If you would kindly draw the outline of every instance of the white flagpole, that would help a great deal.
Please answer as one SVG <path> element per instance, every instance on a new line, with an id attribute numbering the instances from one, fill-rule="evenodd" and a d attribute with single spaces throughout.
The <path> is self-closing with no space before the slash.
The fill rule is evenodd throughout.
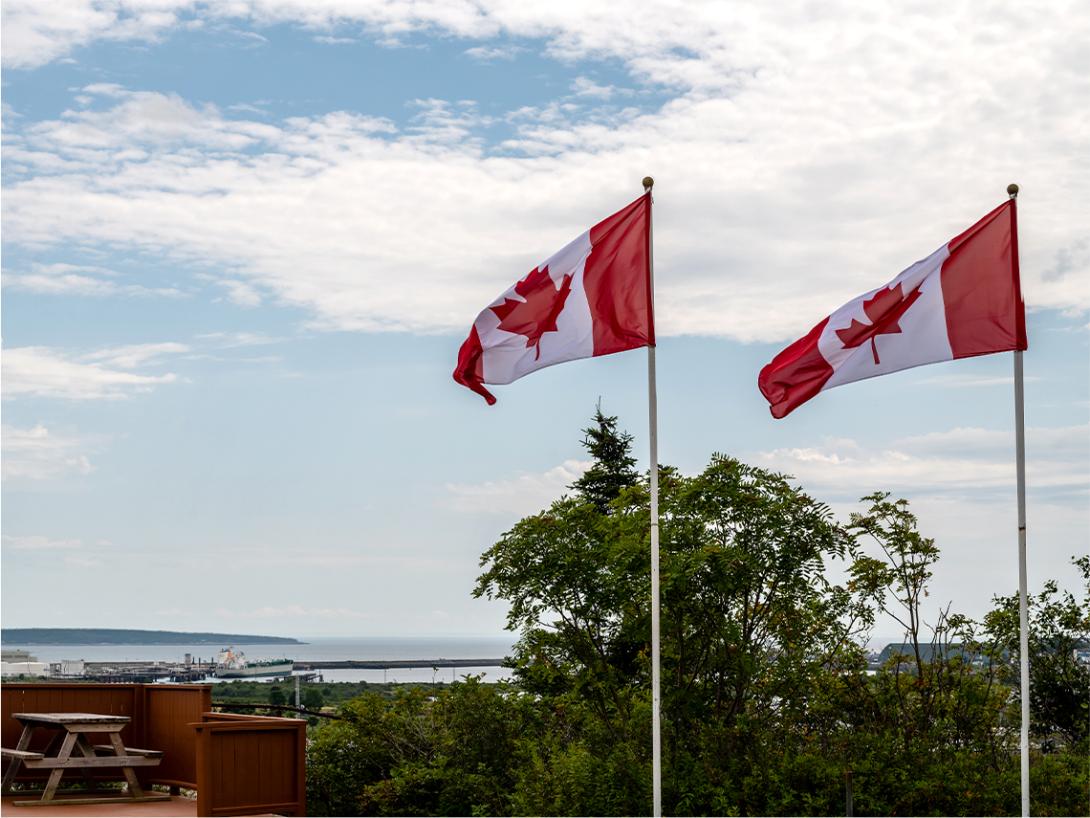
<path id="1" fill-rule="evenodd" d="M 1018 529 L 1019 584 L 1020 666 L 1021 706 L 1021 797 L 1023 818 L 1030 818 L 1029 744 L 1030 712 L 1030 689 L 1028 627 L 1026 525 L 1023 364 L 1022 350 L 1014 350 L 1015 418 L 1016 434 Z"/>
<path id="2" fill-rule="evenodd" d="M 1030 679 L 1029 668 L 1026 523 L 1023 354 L 1022 350 L 1014 350 L 1014 380 L 1017 489 L 1019 584 L 1020 669 L 1021 707 L 1020 751 L 1021 761 L 1021 813 L 1024 818 L 1030 817 L 1029 739 L 1030 717 Z M 1019 190 L 1018 184 L 1010 184 L 1007 189 L 1010 198 L 1015 201 Z M 1015 252 L 1017 253 L 1017 236 L 1015 236 Z"/>
<path id="3" fill-rule="evenodd" d="M 658 483 L 656 349 L 653 344 L 648 346 L 649 433 L 650 443 L 650 509 L 651 577 L 652 706 L 653 730 L 652 740 L 653 760 L 653 818 L 662 818 L 661 758 L 661 713 L 660 610 Z M 649 266 L 652 312 L 654 307 L 653 240 L 651 218 L 649 210 L 648 238 Z M 650 176 L 643 178 L 643 185 L 646 192 L 651 192 L 654 181 Z"/>

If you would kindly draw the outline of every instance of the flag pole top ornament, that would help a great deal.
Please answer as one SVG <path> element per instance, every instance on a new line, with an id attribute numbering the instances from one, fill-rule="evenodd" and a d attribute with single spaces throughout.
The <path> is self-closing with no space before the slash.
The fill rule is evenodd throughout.
<path id="1" fill-rule="evenodd" d="M 1007 193 L 1011 199 L 1016 199 L 1019 192 L 1019 185 L 1015 183 L 1012 183 L 1007 186 Z"/>
<path id="2" fill-rule="evenodd" d="M 645 191 L 649 191 L 652 189 L 654 182 L 653 177 L 647 176 L 642 179 L 642 184 Z"/>

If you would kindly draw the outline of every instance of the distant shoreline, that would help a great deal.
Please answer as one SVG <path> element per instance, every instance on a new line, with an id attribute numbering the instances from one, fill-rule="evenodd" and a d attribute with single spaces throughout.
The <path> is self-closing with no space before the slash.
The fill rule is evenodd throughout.
<path id="1" fill-rule="evenodd" d="M 126 645 L 215 645 L 221 647 L 241 644 L 250 645 L 298 645 L 306 643 L 294 638 L 263 635 L 204 632 L 183 632 L 128 629 L 42 628 L 0 628 L 0 642 L 4 645 L 44 645 L 67 646 Z"/>

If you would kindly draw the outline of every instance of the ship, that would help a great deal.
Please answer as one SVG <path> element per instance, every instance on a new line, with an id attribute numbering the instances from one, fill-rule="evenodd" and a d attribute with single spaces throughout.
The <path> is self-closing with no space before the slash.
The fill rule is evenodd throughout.
<path id="1" fill-rule="evenodd" d="M 278 659 L 253 661 L 247 660 L 244 653 L 229 647 L 222 650 L 218 655 L 214 673 L 217 678 L 236 678 L 282 676 L 290 676 L 294 668 L 294 661 L 290 659 Z"/>

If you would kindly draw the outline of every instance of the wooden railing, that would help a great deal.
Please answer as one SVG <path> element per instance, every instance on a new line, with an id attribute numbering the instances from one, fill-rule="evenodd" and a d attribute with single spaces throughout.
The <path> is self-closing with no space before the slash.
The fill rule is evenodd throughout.
<path id="1" fill-rule="evenodd" d="M 163 751 L 163 759 L 151 782 L 192 788 L 201 786 L 196 762 L 195 737 L 191 725 L 201 718 L 201 714 L 211 709 L 211 685 L 145 685 L 143 743 L 136 746 Z"/>
<path id="2" fill-rule="evenodd" d="M 197 737 L 196 754 L 199 781 L 197 810 L 200 816 L 219 816 L 275 813 L 305 816 L 305 756 L 306 722 L 298 719 L 269 718 L 223 713 L 204 713 L 202 722 L 194 725 Z"/>
<path id="3" fill-rule="evenodd" d="M 85 712 L 128 716 L 132 721 L 120 732 L 125 745 L 164 751 L 159 767 L 141 768 L 141 782 L 197 789 L 199 816 L 269 813 L 305 815 L 305 720 L 211 713 L 211 685 L 173 685 L 53 683 L 4 683 L 0 700 L 2 746 L 14 748 L 23 728 L 11 715 L 20 712 Z M 38 735 L 30 750 L 43 751 L 47 737 Z M 34 780 L 36 774 L 23 770 L 18 780 Z"/>

